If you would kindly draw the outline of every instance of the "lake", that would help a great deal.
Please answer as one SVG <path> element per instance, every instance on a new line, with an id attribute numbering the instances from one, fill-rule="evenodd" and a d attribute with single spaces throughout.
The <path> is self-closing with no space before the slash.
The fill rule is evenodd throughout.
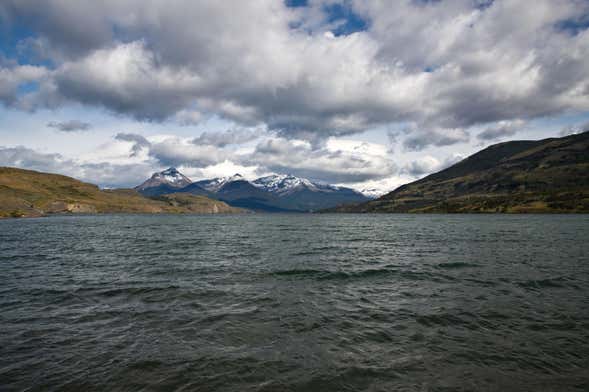
<path id="1" fill-rule="evenodd" d="M 116 390 L 261 391 L 589 391 L 589 215 L 353 215 L 255 214 L 220 216 L 142 215 L 65 216 L 0 221 L 0 390 L 112 391 Z"/>

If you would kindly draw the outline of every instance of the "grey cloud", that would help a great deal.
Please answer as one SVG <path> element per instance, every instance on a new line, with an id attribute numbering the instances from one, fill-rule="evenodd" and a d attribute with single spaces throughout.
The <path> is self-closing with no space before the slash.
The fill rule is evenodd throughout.
<path id="1" fill-rule="evenodd" d="M 73 177 L 80 180 L 96 184 L 102 187 L 130 187 L 143 181 L 153 170 L 148 164 L 122 164 L 100 163 L 81 163 L 74 160 L 68 159 L 59 154 L 47 153 L 41 153 L 25 147 L 6 147 L 0 146 L 0 166 L 16 167 L 26 169 L 61 174 Z"/>
<path id="2" fill-rule="evenodd" d="M 59 154 L 55 154 L 39 153 L 31 149 L 22 146 L 14 147 L 6 147 L 0 146 L 0 166 L 20 167 L 32 170 L 42 171 L 59 172 L 67 167 L 71 162 L 65 159 Z"/>
<path id="3" fill-rule="evenodd" d="M 388 12 L 386 3 L 355 1 L 355 5 L 367 15 L 374 17 L 371 32 L 381 44 L 378 55 L 384 62 L 402 61 L 404 66 L 417 72 L 429 68 L 427 93 L 425 121 L 444 128 L 468 127 L 472 125 L 521 118 L 525 119 L 562 113 L 566 107 L 584 110 L 588 102 L 584 88 L 587 84 L 589 64 L 585 56 L 579 57 L 572 53 L 584 53 L 589 49 L 583 36 L 572 37 L 554 30 L 554 23 L 583 14 L 589 14 L 589 3 L 570 1 L 559 2 L 543 1 L 535 2 L 534 8 L 523 2 L 494 2 L 472 9 L 472 1 L 437 2 L 424 7 L 416 8 L 407 3 L 396 4 L 396 12 Z"/>
<path id="4" fill-rule="evenodd" d="M 185 142 L 176 138 L 172 138 L 156 143 L 152 143 L 149 149 L 149 156 L 157 160 L 163 166 L 188 166 L 200 168 L 216 164 L 222 162 L 231 155 L 216 146 L 209 145 L 201 146 Z"/>
<path id="5" fill-rule="evenodd" d="M 462 155 L 451 155 L 442 161 L 430 156 L 426 156 L 410 162 L 402 167 L 401 172 L 417 178 L 422 177 L 425 175 L 440 171 L 455 164 L 464 158 Z"/>
<path id="6" fill-rule="evenodd" d="M 262 133 L 259 129 L 232 129 L 222 132 L 203 132 L 200 136 L 193 139 L 192 142 L 196 145 L 211 145 L 219 147 L 225 147 L 234 144 L 243 144 L 254 140 L 260 137 Z"/>
<path id="7" fill-rule="evenodd" d="M 138 134 L 126 133 L 119 133 L 115 136 L 115 140 L 125 141 L 134 143 L 131 149 L 131 156 L 137 156 L 142 150 L 151 146 L 151 143 L 143 136 Z"/>
<path id="8" fill-rule="evenodd" d="M 151 165 L 145 163 L 129 164 L 114 164 L 106 162 L 92 163 L 79 164 L 79 178 L 85 181 L 96 184 L 102 187 L 111 188 L 130 188 L 140 184 L 152 175 L 155 170 Z"/>
<path id="9" fill-rule="evenodd" d="M 143 136 L 139 134 L 127 133 L 119 133 L 115 135 L 115 139 L 117 140 L 133 142 L 143 147 L 147 147 L 150 146 L 150 142 Z"/>
<path id="10" fill-rule="evenodd" d="M 397 142 L 398 141 L 399 133 L 397 132 L 392 131 L 388 131 L 387 133 L 387 137 L 389 144 L 394 146 Z"/>
<path id="11" fill-rule="evenodd" d="M 568 126 L 564 127 L 559 133 L 560 136 L 565 136 L 582 133 L 585 132 L 589 132 L 589 122 L 580 125 L 576 125 Z"/>
<path id="12" fill-rule="evenodd" d="M 196 97 L 199 78 L 184 71 L 159 63 L 155 54 L 148 50 L 142 41 L 119 45 L 114 48 L 99 49 L 81 60 L 65 62 L 53 75 L 58 88 L 57 92 L 68 99 L 90 105 L 101 106 L 116 112 L 130 115 L 140 120 L 163 120 L 189 106 Z"/>
<path id="13" fill-rule="evenodd" d="M 27 65 L 18 65 L 9 60 L 4 60 L 0 56 L 0 102 L 9 107 L 13 107 L 21 109 L 28 109 L 27 104 L 25 106 L 27 94 L 19 94 L 18 90 L 20 86 L 30 83 L 40 83 L 47 75 L 47 70 L 42 67 Z"/>
<path id="14" fill-rule="evenodd" d="M 477 135 L 477 139 L 484 141 L 488 141 L 497 140 L 508 136 L 512 136 L 519 131 L 521 131 L 523 126 L 525 126 L 525 121 L 511 121 L 501 122 L 492 127 L 486 129 Z"/>
<path id="15" fill-rule="evenodd" d="M 419 151 L 431 146 L 435 146 L 439 147 L 452 145 L 454 144 L 467 142 L 470 140 L 470 136 L 464 129 L 436 129 L 432 130 L 406 130 L 405 133 L 411 134 L 403 140 L 403 146 L 406 150 L 413 151 Z"/>
<path id="16" fill-rule="evenodd" d="M 264 135 L 253 151 L 242 151 L 226 148 L 230 144 L 235 144 L 234 131 L 220 133 L 219 138 L 214 138 L 211 134 L 201 135 L 200 144 L 194 141 L 176 137 L 171 137 L 155 142 L 150 142 L 140 135 L 130 134 L 118 134 L 115 138 L 122 141 L 133 142 L 135 151 L 145 149 L 149 158 L 157 167 L 172 166 L 182 166 L 197 169 L 203 169 L 226 161 L 249 167 L 257 167 L 259 172 L 271 172 L 288 173 L 330 183 L 360 182 L 370 179 L 380 179 L 396 173 L 397 169 L 384 147 L 361 143 L 354 148 L 346 150 L 329 148 L 324 144 L 320 146 L 305 142 Z M 238 132 L 240 140 L 256 140 L 249 137 L 260 137 L 257 130 L 248 130 L 242 134 Z"/>
<path id="17" fill-rule="evenodd" d="M 441 164 L 438 160 L 432 157 L 425 157 L 426 159 L 423 158 L 418 160 L 413 161 L 407 164 L 403 167 L 402 172 L 407 174 L 413 177 L 421 177 L 422 175 L 431 173 L 438 170 Z"/>
<path id="18" fill-rule="evenodd" d="M 205 167 L 223 161 L 229 154 L 223 151 L 222 135 L 219 139 L 214 139 L 212 134 L 205 135 L 202 140 L 212 138 L 205 144 L 194 143 L 194 140 L 189 142 L 180 138 L 172 137 L 156 142 L 151 142 L 141 135 L 130 133 L 118 133 L 113 139 L 133 143 L 131 149 L 131 157 L 138 156 L 141 151 L 146 150 L 149 157 L 156 160 L 162 166 L 180 166 L 185 165 L 195 167 Z M 229 133 L 224 135 L 228 137 Z"/>
<path id="19" fill-rule="evenodd" d="M 465 159 L 465 156 L 461 154 L 454 154 L 449 156 L 441 163 L 440 170 L 445 168 L 450 167 L 464 159 Z"/>
<path id="20" fill-rule="evenodd" d="M 65 132 L 70 132 L 85 131 L 91 129 L 92 125 L 90 123 L 84 122 L 77 120 L 68 120 L 70 121 L 58 122 L 54 121 L 47 123 L 47 127 L 53 128 L 60 131 Z"/>
<path id="21" fill-rule="evenodd" d="M 43 74 L 42 93 L 19 97 L 17 85 L 41 78 L 39 74 L 14 78 L 14 68 L 0 76 L 0 99 L 7 105 L 26 108 L 63 105 L 72 102 L 101 107 L 143 120 L 162 121 L 173 117 L 190 124 L 206 115 L 218 115 L 244 126 L 263 125 L 284 137 L 312 140 L 355 133 L 385 124 L 411 122 L 418 125 L 404 145 L 415 151 L 430 145 L 448 145 L 468 138 L 453 131 L 504 121 L 589 110 L 589 46 L 582 25 L 573 35 L 554 27 L 559 23 L 589 13 L 589 2 L 537 0 L 532 8 L 525 2 L 498 2 L 463 0 L 448 2 L 397 2 L 393 11 L 387 2 L 349 1 L 355 13 L 370 21 L 369 30 L 339 37 L 321 33 L 324 28 L 334 28 L 321 12 L 288 9 L 278 1 L 234 2 L 176 0 L 173 5 L 135 0 L 105 1 L 47 2 L 7 0 L 0 4 L 0 12 L 6 24 L 22 22 L 39 37 L 38 44 L 56 67 L 35 70 Z M 320 1 L 311 9 L 318 10 L 325 3 Z M 185 115 L 191 110 L 199 115 Z"/>
<path id="22" fill-rule="evenodd" d="M 325 148 L 314 148 L 311 144 L 294 143 L 287 139 L 280 138 L 267 140 L 258 144 L 254 152 L 241 158 L 241 163 L 259 165 L 269 171 L 287 173 L 320 181 L 332 183 L 345 183 L 360 182 L 373 179 L 379 179 L 389 176 L 397 171 L 396 167 L 386 154 L 372 152 L 369 148 L 363 149 L 361 145 L 358 151 L 350 151 L 336 150 Z"/>
<path id="23" fill-rule="evenodd" d="M 6 27 L 18 23 L 24 23 L 30 26 L 34 26 L 34 30 L 39 36 L 44 38 L 51 47 L 52 54 L 59 58 L 66 56 L 79 56 L 102 46 L 110 43 L 113 38 L 112 26 L 104 18 L 107 11 L 107 2 L 91 1 L 83 1 L 67 4 L 56 1 L 46 1 L 41 8 L 36 0 L 5 0 L 0 5 L 0 19 Z"/>

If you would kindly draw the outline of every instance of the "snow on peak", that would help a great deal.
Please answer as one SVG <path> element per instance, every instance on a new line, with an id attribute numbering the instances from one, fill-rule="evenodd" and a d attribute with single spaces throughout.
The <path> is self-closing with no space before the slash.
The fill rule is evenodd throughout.
<path id="1" fill-rule="evenodd" d="M 246 180 L 245 179 L 241 174 L 237 173 L 232 176 L 224 178 L 225 183 L 242 180 Z"/>
<path id="2" fill-rule="evenodd" d="M 257 187 L 273 193 L 282 194 L 288 193 L 298 188 L 305 187 L 313 191 L 319 190 L 319 186 L 307 179 L 301 178 L 288 174 L 275 174 L 259 178 L 253 181 L 253 185 Z"/>
<path id="3" fill-rule="evenodd" d="M 185 186 L 191 183 L 191 180 L 186 177 L 175 168 L 171 167 L 159 173 L 155 173 L 152 178 L 156 179 L 174 186 Z"/>
<path id="4" fill-rule="evenodd" d="M 232 176 L 216 178 L 208 180 L 204 180 L 197 182 L 201 187 L 211 192 L 216 192 L 220 189 L 226 184 L 236 181 L 244 181 L 246 180 L 241 174 L 237 173 Z"/>
<path id="5" fill-rule="evenodd" d="M 140 185 L 134 189 L 143 190 L 164 185 L 167 185 L 176 188 L 182 188 L 191 184 L 192 182 L 189 178 L 180 173 L 176 168 L 171 167 L 163 171 L 155 173 L 150 178 Z"/>

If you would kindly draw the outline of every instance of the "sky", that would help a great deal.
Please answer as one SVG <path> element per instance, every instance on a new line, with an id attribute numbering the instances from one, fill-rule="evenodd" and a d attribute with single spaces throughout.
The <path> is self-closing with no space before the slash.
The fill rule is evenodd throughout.
<path id="1" fill-rule="evenodd" d="M 379 194 L 448 166 L 489 145 L 509 140 L 549 138 L 589 130 L 589 0 L 398 0 L 253 0 L 249 1 L 133 0 L 3 0 L 0 4 L 0 165 L 66 174 L 105 187 L 135 187 L 153 173 L 174 165 L 193 180 L 239 174 L 251 179 L 272 173 L 289 174 Z"/>

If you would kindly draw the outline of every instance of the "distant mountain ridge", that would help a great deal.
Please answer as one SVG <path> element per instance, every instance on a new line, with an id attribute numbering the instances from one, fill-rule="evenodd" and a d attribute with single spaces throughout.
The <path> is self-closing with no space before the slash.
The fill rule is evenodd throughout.
<path id="1" fill-rule="evenodd" d="M 401 187 L 377 199 L 364 203 L 337 208 L 329 211 L 338 212 L 506 212 L 510 213 L 523 212 L 589 212 L 589 132 L 558 138 L 553 138 L 536 141 L 513 141 L 496 144 L 482 150 L 446 169 Z"/>
<path id="2" fill-rule="evenodd" d="M 148 180 L 135 188 L 139 192 L 150 197 L 176 193 L 185 193 L 201 195 L 218 199 L 224 201 L 233 206 L 250 209 L 255 211 L 276 212 L 299 212 L 314 211 L 329 208 L 348 203 L 356 203 L 371 200 L 361 193 L 349 188 L 314 182 L 291 175 L 271 175 L 249 181 L 239 174 L 228 177 L 203 180 L 192 182 L 174 168 L 170 168 L 162 172 L 156 173 Z M 180 182 L 184 186 L 177 186 Z"/>

